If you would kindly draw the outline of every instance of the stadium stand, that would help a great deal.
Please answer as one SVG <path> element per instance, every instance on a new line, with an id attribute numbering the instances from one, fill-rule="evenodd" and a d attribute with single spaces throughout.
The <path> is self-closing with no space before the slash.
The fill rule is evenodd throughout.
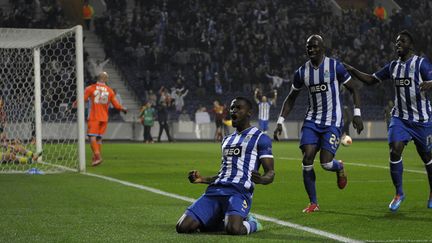
<path id="1" fill-rule="evenodd" d="M 400 0 L 396 1 L 402 9 L 388 14 L 388 19 L 381 20 L 374 15 L 373 1 L 366 1 L 366 7 L 352 8 L 344 8 L 341 15 L 334 14 L 328 2 L 323 0 L 295 1 L 262 0 L 258 1 L 245 0 L 235 1 L 226 0 L 208 1 L 187 0 L 181 1 L 171 0 L 157 1 L 105 0 L 107 11 L 94 21 L 95 31 L 103 42 L 106 55 L 116 63 L 129 84 L 143 103 L 163 86 L 176 90 L 176 82 L 181 82 L 185 89 L 189 89 L 189 93 L 185 98 L 185 110 L 192 116 L 200 105 L 211 106 L 213 100 L 218 99 L 225 103 L 234 96 L 239 95 L 253 96 L 253 91 L 257 86 L 266 94 L 272 93 L 272 79 L 267 76 L 278 76 L 286 81 L 278 88 L 278 99 L 277 104 L 281 104 L 289 90 L 291 78 L 296 68 L 307 60 L 304 45 L 305 39 L 312 33 L 319 33 L 324 37 L 329 55 L 337 57 L 347 63 L 355 63 L 359 69 L 373 73 L 387 61 L 395 58 L 392 42 L 396 33 L 403 29 L 412 30 L 417 41 L 417 48 L 423 56 L 432 56 L 432 34 L 428 31 L 432 21 L 428 14 L 432 7 L 430 2 L 425 0 L 404 1 Z M 29 1 L 10 1 L 12 8 L 8 11 L 4 10 L 0 12 L 2 26 L 9 27 L 54 28 L 69 26 L 60 5 L 55 1 Z M 364 109 L 363 117 L 367 120 L 382 120 L 381 111 L 393 94 L 393 89 L 387 88 L 384 83 L 372 88 L 362 89 L 362 97 Z M 307 101 L 305 95 L 298 99 L 291 119 L 298 120 L 302 119 Z M 274 120 L 277 116 L 278 108 L 273 108 L 271 116 Z M 171 118 L 177 119 L 178 113 Z"/>

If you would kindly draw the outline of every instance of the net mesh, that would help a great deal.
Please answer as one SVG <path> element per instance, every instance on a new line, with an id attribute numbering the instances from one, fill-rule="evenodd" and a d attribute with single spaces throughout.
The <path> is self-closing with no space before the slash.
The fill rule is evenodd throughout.
<path id="1" fill-rule="evenodd" d="M 76 170 L 78 163 L 78 147 L 77 142 L 78 134 L 76 122 L 77 114 L 75 110 L 71 109 L 71 105 L 76 99 L 77 93 L 76 82 L 75 39 L 74 32 L 58 31 L 51 36 L 47 35 L 43 42 L 40 33 L 34 42 L 26 40 L 29 45 L 16 45 L 13 49 L 11 44 L 7 45 L 0 45 L 0 84 L 1 98 L 0 105 L 1 151 L 1 160 L 0 171 L 13 173 L 18 172 L 35 171 L 48 173 L 59 172 L 72 169 Z M 35 107 L 35 82 L 33 48 L 40 48 L 41 100 L 42 124 L 41 128 L 42 138 L 42 148 L 38 152 L 36 148 Z M 18 31 L 8 31 L 18 38 L 32 38 L 23 30 L 24 34 L 20 37 Z M 0 43 L 9 38 L 4 35 L 5 31 L 1 29 Z"/>

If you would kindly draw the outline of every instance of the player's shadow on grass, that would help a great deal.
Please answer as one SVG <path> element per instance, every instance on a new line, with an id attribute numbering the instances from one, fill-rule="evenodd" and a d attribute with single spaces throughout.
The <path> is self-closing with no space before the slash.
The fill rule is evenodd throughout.
<path id="1" fill-rule="evenodd" d="M 234 237 L 240 237 L 251 238 L 265 242 L 267 240 L 280 240 L 286 242 L 305 242 L 303 241 L 310 242 L 334 242 L 330 239 L 314 236 L 307 236 L 297 235 L 290 233 L 279 233 L 274 231 L 283 231 L 288 228 L 282 226 L 280 227 L 273 227 L 270 229 L 251 234 L 251 235 L 238 236 L 234 236 L 228 235 L 223 231 L 211 232 L 201 232 L 192 234 L 190 235 L 195 237 L 201 235 L 217 235 L 221 236 L 220 241 L 221 242 L 229 241 L 230 242 L 235 239 Z M 303 233 L 299 231 L 299 235 Z"/>
<path id="2" fill-rule="evenodd" d="M 376 219 L 397 220 L 407 221 L 422 222 L 432 222 L 432 218 L 427 215 L 424 216 L 426 217 L 418 216 L 413 216 L 412 212 L 413 213 L 418 213 L 418 211 L 414 211 L 394 212 L 376 211 L 372 211 L 372 212 L 378 214 L 376 215 L 348 212 L 335 211 L 329 210 L 325 210 L 327 211 L 321 211 L 318 213 L 323 214 L 344 215 L 362 217 L 370 219 Z"/>

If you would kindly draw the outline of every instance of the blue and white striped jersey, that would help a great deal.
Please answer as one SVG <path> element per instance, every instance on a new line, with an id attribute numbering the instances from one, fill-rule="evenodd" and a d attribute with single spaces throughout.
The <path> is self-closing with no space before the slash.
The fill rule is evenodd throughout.
<path id="1" fill-rule="evenodd" d="M 305 120 L 311 121 L 317 124 L 329 126 L 342 126 L 342 106 L 340 96 L 340 83 L 345 84 L 351 79 L 350 75 L 342 64 L 336 60 L 328 57 L 324 57 L 323 62 L 316 69 L 309 60 L 295 72 L 292 88 L 295 90 L 299 90 L 305 85 L 309 91 L 309 106 L 305 116 Z"/>
<path id="2" fill-rule="evenodd" d="M 269 121 L 270 111 L 270 110 L 272 103 L 271 101 L 266 101 L 268 102 L 258 102 L 258 119 L 267 121 L 268 119 Z"/>
<path id="3" fill-rule="evenodd" d="M 251 127 L 239 133 L 235 132 L 230 135 L 225 137 L 222 142 L 222 158 L 221 167 L 216 180 L 207 188 L 206 195 L 232 195 L 234 192 L 238 193 L 253 194 L 254 184 L 251 180 L 252 170 L 258 170 L 261 164 L 260 161 L 261 158 L 273 158 L 272 151 L 272 146 L 271 139 L 256 127 Z"/>
<path id="4" fill-rule="evenodd" d="M 419 88 L 419 84 L 426 81 L 432 81 L 432 68 L 431 63 L 426 59 L 415 55 L 405 62 L 404 62 L 399 59 L 391 62 L 386 65 L 379 71 L 373 74 L 380 81 L 388 79 L 394 81 L 395 91 L 395 96 L 394 103 L 395 105 L 392 111 L 392 116 L 398 117 L 405 120 L 424 123 L 432 121 L 431 112 L 431 106 L 428 98 L 426 92 L 421 92 Z"/>

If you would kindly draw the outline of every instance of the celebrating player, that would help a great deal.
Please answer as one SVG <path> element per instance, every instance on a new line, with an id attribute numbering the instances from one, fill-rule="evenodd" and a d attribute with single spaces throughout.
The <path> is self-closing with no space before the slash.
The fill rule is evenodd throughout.
<path id="1" fill-rule="evenodd" d="M 232 119 L 232 125 L 236 128 L 236 132 L 226 137 L 222 141 L 222 161 L 221 168 L 217 176 L 209 177 L 204 177 L 196 170 L 189 172 L 189 179 L 191 183 L 201 183 L 210 184 L 204 194 L 186 210 L 177 223 L 176 227 L 177 233 L 192 233 L 201 230 L 216 231 L 225 229 L 228 234 L 237 235 L 243 235 L 252 233 L 262 229 L 256 218 L 248 214 L 251 207 L 254 184 L 271 184 L 274 178 L 274 164 L 272 152 L 272 147 L 270 138 L 257 128 L 250 125 L 250 120 L 252 113 L 252 104 L 248 99 L 241 97 L 237 97 L 231 102 L 230 111 Z M 262 176 L 258 171 L 261 164 L 265 172 Z"/>
<path id="2" fill-rule="evenodd" d="M 270 109 L 271 107 L 275 102 L 277 98 L 277 92 L 275 89 L 273 92 L 273 98 L 269 99 L 264 95 L 259 98 L 259 94 L 260 90 L 257 88 L 254 93 L 254 98 L 258 106 L 258 113 L 259 129 L 265 133 L 267 133 L 270 114 Z"/>
<path id="3" fill-rule="evenodd" d="M 107 127 L 108 121 L 108 112 L 109 104 L 112 103 L 115 108 L 124 112 L 127 113 L 127 109 L 121 106 L 121 104 L 116 100 L 115 95 L 112 89 L 108 86 L 106 84 L 109 78 L 108 74 L 105 72 L 99 73 L 99 75 L 96 83 L 87 87 L 84 94 L 84 101 L 90 100 L 90 109 L 88 119 L 88 128 L 87 135 L 89 136 L 91 147 L 93 154 L 92 162 L 92 166 L 96 166 L 102 163 L 101 151 L 102 137 Z"/>
<path id="4" fill-rule="evenodd" d="M 432 142 L 432 120 L 431 105 L 425 90 L 432 90 L 432 66 L 428 60 L 414 54 L 414 42 L 411 34 L 407 31 L 402 31 L 397 35 L 395 47 L 399 58 L 390 62 L 377 72 L 372 75 L 361 72 L 349 65 L 345 64 L 350 73 L 365 83 L 369 85 L 381 82 L 383 80 L 392 80 L 395 88 L 395 93 L 394 106 L 391 113 L 392 117 L 389 125 L 388 134 L 388 139 L 390 151 L 390 165 L 391 177 L 396 190 L 396 195 L 390 203 L 388 208 L 392 211 L 397 211 L 405 197 L 402 185 L 402 177 L 403 171 L 402 154 L 405 146 L 410 140 L 414 140 L 417 151 L 425 165 L 429 180 L 430 192 L 427 208 L 432 208 L 432 158 L 431 154 Z"/>
<path id="5" fill-rule="evenodd" d="M 282 123 L 291 111 L 294 105 L 295 101 L 303 86 L 308 87 L 309 101 L 309 105 L 301 131 L 301 135 L 300 148 L 303 154 L 303 161 L 302 159 L 304 185 L 310 200 L 310 204 L 302 212 L 310 213 L 319 210 L 316 193 L 315 184 L 315 173 L 313 167 L 314 159 L 318 151 L 320 151 L 320 161 L 322 168 L 328 171 L 336 172 L 337 178 L 337 184 L 340 189 L 344 189 L 347 183 L 347 178 L 343 163 L 334 158 L 340 142 L 341 130 L 343 120 L 341 99 L 339 92 L 341 83 L 352 93 L 355 106 L 354 112 L 353 124 L 359 134 L 363 129 L 363 124 L 360 115 L 360 99 L 349 74 L 341 63 L 334 59 L 324 56 L 324 48 L 322 36 L 317 35 L 312 35 L 307 39 L 306 46 L 306 50 L 310 60 L 298 69 L 295 73 L 292 88 L 289 94 L 285 100 L 274 133 L 275 141 L 282 132 Z"/>

